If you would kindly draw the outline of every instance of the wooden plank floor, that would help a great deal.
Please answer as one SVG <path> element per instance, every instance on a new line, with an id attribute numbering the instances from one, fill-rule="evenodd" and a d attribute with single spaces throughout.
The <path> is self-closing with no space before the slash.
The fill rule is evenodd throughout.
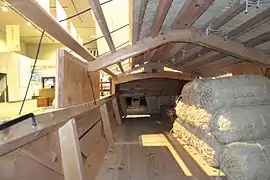
<path id="1" fill-rule="evenodd" d="M 139 119 L 132 119 L 128 120 L 119 127 L 114 139 L 114 144 L 105 157 L 97 176 L 95 180 L 172 180 L 199 179 L 205 180 L 216 179 L 216 175 L 218 174 L 218 170 L 209 167 L 201 158 L 197 158 L 198 162 L 182 147 L 178 140 L 171 137 L 166 132 L 170 131 L 166 127 L 161 125 L 150 119 L 143 118 Z M 195 156 L 199 156 L 195 152 Z M 197 164 L 201 162 L 201 165 Z"/>

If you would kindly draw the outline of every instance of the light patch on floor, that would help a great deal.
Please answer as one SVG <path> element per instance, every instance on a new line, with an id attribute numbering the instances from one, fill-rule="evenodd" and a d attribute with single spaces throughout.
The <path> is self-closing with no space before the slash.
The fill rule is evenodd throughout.
<path id="1" fill-rule="evenodd" d="M 198 164 L 204 171 L 208 176 L 225 176 L 225 174 L 220 170 L 207 165 L 207 162 L 199 155 L 198 151 L 194 150 L 196 149 L 190 146 L 185 145 L 185 143 L 179 139 L 177 139 L 182 146 L 188 153 Z"/>
<path id="2" fill-rule="evenodd" d="M 139 138 L 141 142 L 142 146 L 166 146 L 170 152 L 173 156 L 175 160 L 184 172 L 186 176 L 192 176 L 192 174 L 187 167 L 184 162 L 171 144 L 165 136 L 164 134 L 144 134 L 139 137 Z M 183 146 L 183 147 L 188 153 L 198 164 L 204 171 L 208 176 L 224 176 L 224 173 L 219 170 L 218 170 L 207 165 L 207 164 L 203 159 L 198 153 L 196 150 L 191 147 L 187 146 Z M 181 145 L 185 144 L 185 143 L 178 139 L 177 139 Z"/>
<path id="3" fill-rule="evenodd" d="M 192 176 L 192 174 L 187 167 L 181 158 L 175 150 L 170 143 L 163 134 L 151 134 L 147 135 L 142 135 L 139 137 L 142 143 L 142 146 L 163 146 L 167 147 L 170 152 L 179 166 L 180 166 L 186 176 Z"/>

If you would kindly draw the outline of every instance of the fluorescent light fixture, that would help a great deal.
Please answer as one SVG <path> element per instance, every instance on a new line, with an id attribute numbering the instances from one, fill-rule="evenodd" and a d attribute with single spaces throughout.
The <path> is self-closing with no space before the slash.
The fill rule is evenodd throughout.
<path id="1" fill-rule="evenodd" d="M 139 64 L 136 64 L 135 67 L 139 67 Z"/>

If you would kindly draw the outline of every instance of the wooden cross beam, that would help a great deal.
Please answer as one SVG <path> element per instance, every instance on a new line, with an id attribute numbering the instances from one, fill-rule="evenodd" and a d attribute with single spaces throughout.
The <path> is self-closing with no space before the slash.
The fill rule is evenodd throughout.
<path id="1" fill-rule="evenodd" d="M 222 37 L 213 34 L 209 34 L 208 36 L 202 34 L 194 30 L 189 30 L 172 30 L 168 32 L 155 37 L 155 38 L 148 37 L 143 39 L 137 43 L 133 46 L 128 46 L 120 49 L 113 53 L 106 55 L 102 56 L 96 60 L 88 63 L 89 71 L 93 71 L 97 70 L 102 69 L 115 63 L 117 63 L 129 58 L 136 56 L 145 52 L 156 48 L 164 44 L 180 42 L 191 43 L 210 48 L 216 51 L 230 55 L 234 57 L 246 60 L 251 62 L 269 65 L 270 61 L 269 62 L 270 57 L 266 55 L 262 52 L 258 50 L 246 47 L 242 44 L 231 40 L 226 40 Z"/>
<path id="2" fill-rule="evenodd" d="M 115 46 L 112 39 L 105 17 L 100 4 L 99 1 L 100 0 L 89 0 L 89 3 L 91 7 L 96 19 L 106 41 L 108 45 L 111 52 L 115 52 Z"/>
<path id="3" fill-rule="evenodd" d="M 31 0 L 6 0 L 10 5 L 16 9 L 23 15 L 32 22 L 41 28 L 64 45 L 69 48 L 76 53 L 86 60 L 91 61 L 95 59 L 83 46 L 78 43 L 78 41 L 73 38 L 66 29 L 65 29 L 58 23 L 54 17 L 47 12 L 39 5 L 37 1 Z"/>
<path id="4" fill-rule="evenodd" d="M 145 79 L 154 78 L 166 78 L 170 79 L 185 80 L 189 81 L 193 79 L 191 75 L 181 73 L 177 72 L 173 72 L 165 71 L 164 72 L 148 73 L 150 72 L 136 73 L 123 76 L 118 76 L 118 77 L 115 83 L 118 84 L 124 83 L 132 81 Z"/>
<path id="5" fill-rule="evenodd" d="M 106 20 L 104 14 L 102 10 L 102 8 L 99 2 L 99 0 L 89 0 L 89 3 L 95 16 L 100 28 L 107 43 L 111 52 L 115 52 L 116 49 L 111 36 Z M 122 73 L 124 73 L 123 67 L 122 67 L 121 63 L 118 63 L 118 65 Z"/>

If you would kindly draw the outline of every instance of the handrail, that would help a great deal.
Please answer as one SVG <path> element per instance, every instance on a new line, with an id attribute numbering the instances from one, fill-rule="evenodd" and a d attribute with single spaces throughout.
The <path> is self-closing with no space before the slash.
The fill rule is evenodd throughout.
<path id="1" fill-rule="evenodd" d="M 36 127 L 32 127 L 30 123 L 25 121 L 10 127 L 0 132 L 0 156 L 28 143 L 36 139 L 55 131 L 71 119 L 85 112 L 89 111 L 98 107 L 112 99 L 116 95 L 112 95 L 105 97 L 98 100 L 97 105 L 94 104 L 94 101 L 89 102 L 64 108 L 54 109 L 52 111 L 39 114 L 35 116 L 36 121 L 37 125 Z"/>

